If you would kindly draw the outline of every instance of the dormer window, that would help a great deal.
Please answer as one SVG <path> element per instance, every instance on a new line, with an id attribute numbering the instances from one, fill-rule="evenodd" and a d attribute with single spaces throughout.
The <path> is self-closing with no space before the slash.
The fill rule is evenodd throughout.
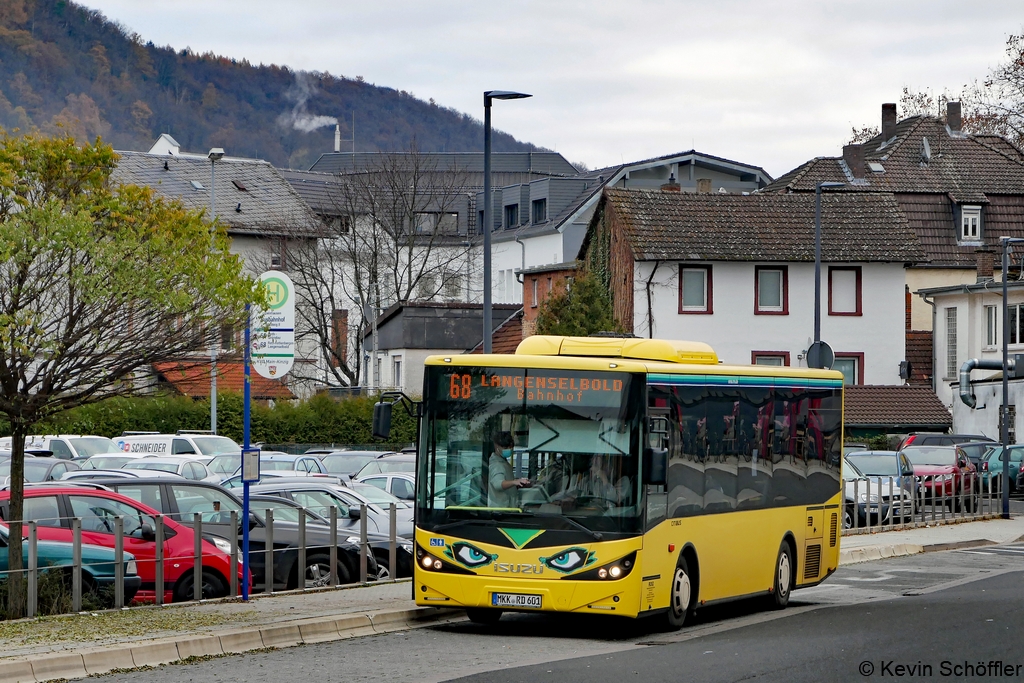
<path id="1" fill-rule="evenodd" d="M 981 240 L 981 206 L 975 205 L 965 205 L 961 207 L 960 232 L 960 240 L 963 242 L 976 242 Z"/>

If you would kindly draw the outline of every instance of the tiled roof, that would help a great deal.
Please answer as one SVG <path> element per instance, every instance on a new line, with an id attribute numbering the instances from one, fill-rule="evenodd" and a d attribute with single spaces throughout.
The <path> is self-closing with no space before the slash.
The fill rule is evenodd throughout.
<path id="1" fill-rule="evenodd" d="M 153 366 L 160 379 L 167 382 L 180 394 L 192 397 L 208 397 L 210 393 L 210 365 L 208 361 L 197 362 L 172 362 L 158 363 Z M 244 386 L 244 367 L 242 362 L 218 360 L 217 367 L 217 384 L 218 392 L 233 392 L 242 393 Z M 296 398 L 291 390 L 279 380 L 267 379 L 252 370 L 250 377 L 252 399 L 291 399 Z"/>
<path id="2" fill-rule="evenodd" d="M 962 201 L 990 194 L 1024 194 L 1024 153 L 1005 140 L 996 136 L 955 134 L 950 132 L 942 121 L 936 117 L 914 116 L 901 121 L 896 127 L 894 138 L 886 143 L 879 135 L 863 144 L 865 164 L 879 164 L 884 171 L 875 173 L 869 168 L 864 179 L 855 181 L 841 157 L 821 157 L 810 160 L 776 180 L 760 192 L 766 193 L 775 192 L 814 191 L 816 182 L 835 181 L 848 183 L 841 191 L 932 193 L 952 194 Z"/>
<path id="3" fill-rule="evenodd" d="M 856 385 L 845 387 L 845 405 L 844 422 L 849 427 L 884 427 L 903 431 L 914 430 L 932 430 L 945 431 L 952 426 L 952 416 L 930 387 L 902 385 L 898 386 Z"/>
<path id="4" fill-rule="evenodd" d="M 492 332 L 492 353 L 507 354 L 514 354 L 523 339 L 523 309 L 521 308 L 505 320 Z M 483 341 L 472 349 L 471 353 L 478 354 L 483 352 Z"/>
<path id="5" fill-rule="evenodd" d="M 703 194 L 606 189 L 604 199 L 606 210 L 609 206 L 619 221 L 637 260 L 746 261 L 814 261 L 814 196 L 806 193 L 737 195 L 733 194 Z M 822 260 L 829 262 L 918 262 L 924 257 L 917 240 L 891 194 L 837 194 L 822 196 Z"/>
<path id="6" fill-rule="evenodd" d="M 933 371 L 933 331 L 906 331 L 906 360 L 910 362 L 912 374 L 909 383 L 913 385 L 930 387 Z"/>
<path id="7" fill-rule="evenodd" d="M 292 186 L 297 193 L 310 207 L 316 213 L 322 215 L 343 215 L 346 211 L 342 188 L 336 176 L 330 174 L 308 171 L 286 170 L 281 169 L 280 173 Z"/>
<path id="8" fill-rule="evenodd" d="M 266 161 L 226 157 L 215 163 L 217 218 L 226 225 L 228 233 L 261 236 L 317 236 L 319 223 L 305 202 L 275 168 Z M 128 151 L 119 153 L 120 159 L 112 177 L 115 182 L 149 187 L 165 198 L 179 199 L 188 209 L 210 211 L 211 162 L 201 156 L 183 155 L 159 155 Z"/>

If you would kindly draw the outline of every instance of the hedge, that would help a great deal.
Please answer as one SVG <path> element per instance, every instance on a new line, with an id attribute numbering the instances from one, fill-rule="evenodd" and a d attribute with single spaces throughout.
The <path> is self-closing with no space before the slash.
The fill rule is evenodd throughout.
<path id="1" fill-rule="evenodd" d="M 279 402 L 273 407 L 253 402 L 251 416 L 251 439 L 253 443 L 354 444 L 378 443 L 382 447 L 399 447 L 415 442 L 415 422 L 399 405 L 394 408 L 390 443 L 379 442 L 370 436 L 374 397 L 357 397 L 335 400 L 323 394 L 300 402 Z M 209 430 L 210 418 L 209 401 L 179 396 L 156 396 L 151 397 L 115 398 L 64 412 L 34 427 L 31 432 L 39 434 L 89 434 L 115 437 L 127 430 L 173 433 L 179 430 Z M 233 393 L 218 393 L 218 433 L 242 443 L 242 395 Z M 10 435 L 9 424 L 0 421 L 0 433 Z"/>

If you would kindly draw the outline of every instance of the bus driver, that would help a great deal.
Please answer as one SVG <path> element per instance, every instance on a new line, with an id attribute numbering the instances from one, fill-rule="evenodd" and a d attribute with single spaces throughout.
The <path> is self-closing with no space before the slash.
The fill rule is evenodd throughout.
<path id="1" fill-rule="evenodd" d="M 497 508 L 519 508 L 519 489 L 531 487 L 532 483 L 528 478 L 513 478 L 513 471 L 511 461 L 514 450 L 514 443 L 511 433 L 507 431 L 496 431 L 493 437 L 493 450 L 488 462 L 488 507 Z"/>

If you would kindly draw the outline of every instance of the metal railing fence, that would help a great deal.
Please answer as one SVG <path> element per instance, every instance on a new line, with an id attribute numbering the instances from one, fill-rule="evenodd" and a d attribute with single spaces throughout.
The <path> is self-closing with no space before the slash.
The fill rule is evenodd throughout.
<path id="1" fill-rule="evenodd" d="M 128 604 L 179 602 L 241 595 L 241 564 L 239 535 L 217 540 L 204 529 L 203 513 L 180 515 L 172 530 L 165 514 L 141 517 L 145 522 L 130 518 L 133 532 L 125 534 L 125 516 L 87 519 L 89 524 L 103 529 L 83 529 L 83 517 L 34 519 L 23 521 L 24 567 L 16 572 L 26 578 L 28 617 L 40 615 L 40 578 L 55 572 L 70 612 L 108 608 L 120 609 Z M 367 527 L 367 506 L 362 504 L 357 536 L 339 529 L 337 507 L 330 507 L 327 524 L 309 525 L 305 508 L 292 508 L 298 512 L 298 522 L 286 522 L 297 530 L 297 543 L 287 545 L 275 539 L 275 527 L 287 523 L 274 520 L 274 509 L 260 510 L 257 502 L 252 511 L 265 516 L 265 547 L 250 551 L 250 562 L 260 553 L 264 558 L 248 579 L 255 593 L 257 578 L 262 579 L 262 592 L 300 591 L 396 580 L 403 569 L 410 571 L 414 560 L 410 541 L 397 537 L 397 507 L 393 503 L 387 508 L 390 527 L 386 543 L 378 536 L 371 541 Z M 181 527 L 192 528 L 191 552 L 182 553 L 182 543 L 170 544 L 172 537 L 183 531 Z M 134 576 L 141 578 L 139 592 L 126 596 L 126 578 L 135 583 Z M 327 543 L 307 544 L 311 527 Z M 239 512 L 229 511 L 230 527 L 239 530 Z M 127 554 L 133 552 L 135 575 L 128 576 Z M 40 546 L 57 550 L 53 559 L 40 554 Z M 10 583 L 11 570 L 0 571 L 0 584 Z M 98 551 L 88 546 L 104 546 L 108 551 Z M 386 575 L 379 567 L 386 561 Z M 0 605 L 0 615 L 5 614 L 5 605 Z M 403 564 L 401 553 L 409 554 Z"/>

